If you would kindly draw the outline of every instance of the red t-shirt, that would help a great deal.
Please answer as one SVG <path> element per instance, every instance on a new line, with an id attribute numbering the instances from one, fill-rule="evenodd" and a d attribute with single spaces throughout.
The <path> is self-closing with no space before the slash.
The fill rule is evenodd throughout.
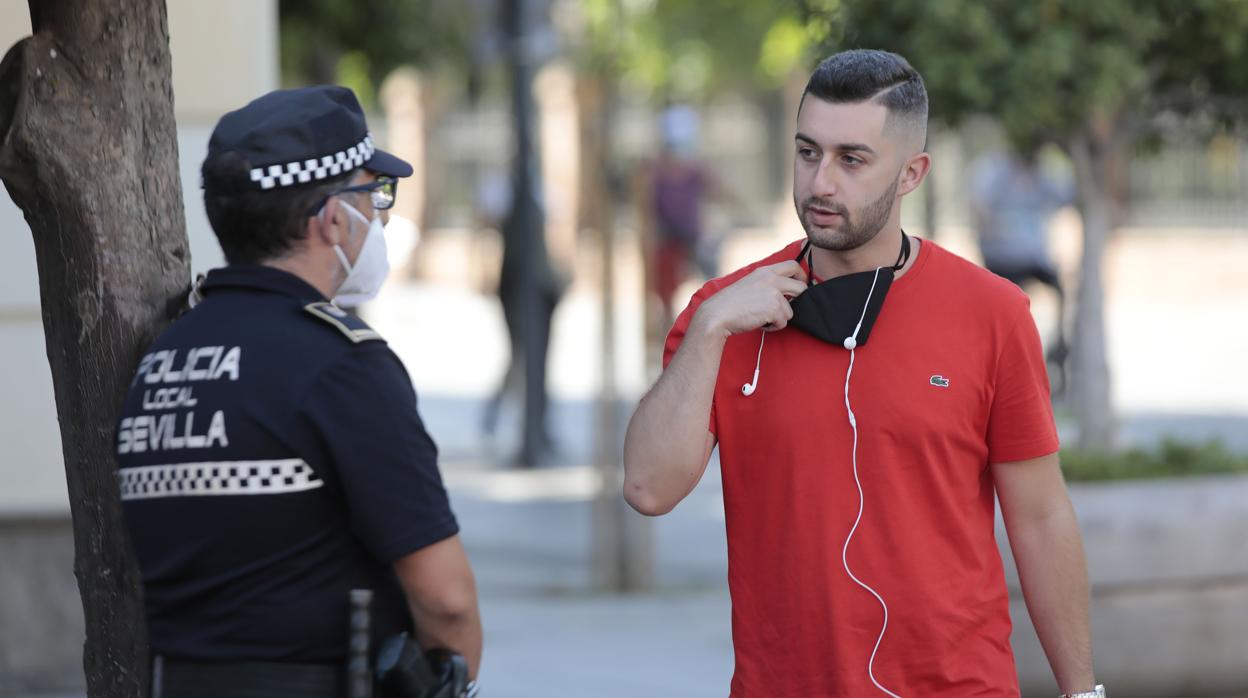
<path id="1" fill-rule="evenodd" d="M 857 349 L 849 394 L 860 432 L 856 462 L 866 505 L 846 556 L 852 573 L 880 594 L 888 606 L 888 626 L 873 663 L 875 679 L 904 698 L 1019 696 L 1010 640 L 1008 596 L 993 530 L 994 494 L 990 463 L 1025 460 L 1053 453 L 1059 448 L 1040 343 L 1026 296 L 1015 286 L 924 240 L 912 267 L 892 285 L 867 344 Z M 868 664 L 885 616 L 879 601 L 848 577 L 841 551 L 860 508 L 851 459 L 853 437 L 844 402 L 844 387 L 850 352 L 791 327 L 767 335 L 756 392 L 746 397 L 740 388 L 753 377 L 761 330 L 733 336 L 725 344 L 708 427 L 718 438 L 725 503 L 735 663 L 731 698 L 818 697 L 860 698 L 883 694 L 868 677 Z M 674 354 L 702 301 L 757 267 L 795 258 L 802 243 L 795 242 L 772 256 L 704 286 L 677 320 L 666 343 L 665 366 Z"/>

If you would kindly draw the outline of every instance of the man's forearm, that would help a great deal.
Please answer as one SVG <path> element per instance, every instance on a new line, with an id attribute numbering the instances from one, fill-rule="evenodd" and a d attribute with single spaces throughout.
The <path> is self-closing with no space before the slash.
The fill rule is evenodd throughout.
<path id="1" fill-rule="evenodd" d="M 693 487 L 706 465 L 708 422 L 718 370 L 726 335 L 703 328 L 695 319 L 679 350 L 654 387 L 644 398 L 630 421 L 624 444 L 625 497 L 635 509 L 650 515 L 666 513 Z"/>
<path id="2" fill-rule="evenodd" d="M 482 630 L 474 576 L 458 534 L 413 552 L 394 562 L 394 570 L 403 589 L 416 631 L 416 639 L 424 650 L 445 649 L 463 655 L 469 667 L 470 675 L 475 678 L 482 654 Z"/>
<path id="3" fill-rule="evenodd" d="M 1045 517 L 1034 521 L 1007 523 L 1010 541 L 1017 565 L 1025 601 L 1035 629 L 1061 691 L 1067 693 L 1092 690 L 1094 685 L 1089 620 L 1090 597 L 1085 555 L 1073 509 L 1068 505 L 1058 508 Z"/>
<path id="4" fill-rule="evenodd" d="M 447 609 L 429 609 L 413 608 L 413 615 L 417 631 L 417 642 L 423 649 L 444 648 L 462 655 L 469 667 L 469 677 L 475 679 L 481 660 L 483 642 L 481 621 L 475 601 L 470 606 L 454 611 Z"/>

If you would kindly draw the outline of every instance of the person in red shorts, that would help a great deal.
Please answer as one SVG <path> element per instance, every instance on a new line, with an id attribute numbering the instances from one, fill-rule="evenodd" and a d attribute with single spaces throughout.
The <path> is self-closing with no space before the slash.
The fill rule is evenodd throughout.
<path id="1" fill-rule="evenodd" d="M 900 227 L 900 201 L 919 186 L 932 164 L 926 151 L 927 98 L 921 77 L 901 56 L 859 49 L 833 55 L 818 66 L 804 91 L 795 136 L 794 201 L 807 238 L 701 288 L 678 318 L 667 339 L 664 371 L 631 419 L 625 445 L 625 498 L 648 516 L 667 513 L 695 486 L 718 444 L 725 504 L 735 660 L 731 698 L 907 696 L 917 698 L 1019 695 L 1003 566 L 994 538 L 994 495 L 1000 501 L 1029 611 L 1061 692 L 1068 696 L 1103 696 L 1093 677 L 1089 627 L 1089 590 L 1080 534 L 1059 466 L 1057 439 L 1038 334 L 1025 296 L 1016 286 L 932 244 L 905 234 Z"/>

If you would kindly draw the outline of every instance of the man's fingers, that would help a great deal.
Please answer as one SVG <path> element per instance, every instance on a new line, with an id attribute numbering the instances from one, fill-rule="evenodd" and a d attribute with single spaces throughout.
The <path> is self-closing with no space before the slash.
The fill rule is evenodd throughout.
<path id="1" fill-rule="evenodd" d="M 792 308 L 786 300 L 781 299 L 777 301 L 770 311 L 766 313 L 765 317 L 767 321 L 761 327 L 766 331 L 777 331 L 785 328 L 788 322 L 793 316 Z"/>
<path id="2" fill-rule="evenodd" d="M 806 291 L 807 287 L 804 282 L 785 277 L 778 279 L 778 288 L 785 297 L 790 299 L 800 295 Z"/>
<path id="3" fill-rule="evenodd" d="M 771 265 L 767 268 L 774 273 L 780 276 L 798 280 L 804 282 L 807 278 L 806 272 L 798 262 L 793 260 L 787 260 L 787 261 Z"/>

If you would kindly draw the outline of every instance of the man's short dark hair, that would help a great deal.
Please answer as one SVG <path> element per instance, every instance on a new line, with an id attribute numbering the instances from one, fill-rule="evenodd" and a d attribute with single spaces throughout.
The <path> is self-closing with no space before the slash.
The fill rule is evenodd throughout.
<path id="1" fill-rule="evenodd" d="M 925 142 L 928 113 L 928 100 L 923 79 L 904 57 L 894 53 L 878 50 L 856 49 L 837 53 L 823 60 L 811 75 L 803 93 L 802 100 L 810 95 L 831 103 L 855 103 L 872 101 L 887 107 L 889 114 L 886 128 L 909 127 L 916 128 Z"/>
<path id="2" fill-rule="evenodd" d="M 305 238 L 307 220 L 312 214 L 312 209 L 333 192 L 343 187 L 357 170 L 351 170 L 342 175 L 308 184 L 268 190 L 245 188 L 232 183 L 245 179 L 252 166 L 239 153 L 227 151 L 217 154 L 210 154 L 203 164 L 204 201 L 207 216 L 229 264 L 256 263 L 280 257 L 292 251 Z"/>

